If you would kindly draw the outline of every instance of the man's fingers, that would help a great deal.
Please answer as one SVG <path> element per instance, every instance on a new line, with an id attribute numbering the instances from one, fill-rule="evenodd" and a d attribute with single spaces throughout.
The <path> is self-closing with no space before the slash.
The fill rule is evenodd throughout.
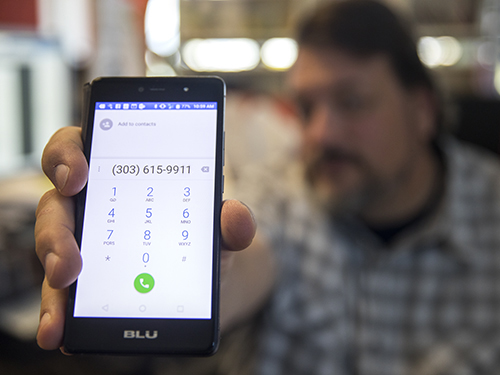
<path id="1" fill-rule="evenodd" d="M 61 347 L 63 338 L 65 314 L 67 299 L 67 289 L 60 290 L 51 288 L 45 279 L 42 288 L 42 297 L 40 315 L 40 321 L 37 334 L 37 341 L 39 346 L 44 349 L 51 350 Z"/>
<path id="2" fill-rule="evenodd" d="M 35 236 L 36 250 L 38 256 L 44 268 L 48 284 L 52 287 L 57 289 L 61 289 L 66 287 L 75 281 L 81 269 L 82 263 L 78 247 L 74 237 L 74 202 L 72 198 L 62 196 L 57 190 L 54 189 L 44 194 L 41 199 L 36 212 Z"/>
<path id="3" fill-rule="evenodd" d="M 81 137 L 81 129 L 77 127 L 67 127 L 58 130 L 51 138 L 44 150 L 42 158 L 42 168 L 45 173 L 62 195 L 67 196 L 72 196 L 79 192 L 86 183 L 88 171 L 88 164 L 82 151 L 83 147 Z"/>
<path id="4" fill-rule="evenodd" d="M 222 248 L 225 250 L 230 250 L 234 251 L 246 249 L 251 244 L 256 232 L 256 224 L 253 215 L 248 207 L 242 203 L 236 200 L 229 200 L 224 202 L 221 213 Z"/>
<path id="5" fill-rule="evenodd" d="M 67 298 L 67 288 L 77 277 L 81 269 L 81 259 L 74 235 L 74 204 L 73 199 L 63 196 L 55 189 L 45 193 L 40 202 L 36 214 L 37 219 L 35 229 L 36 251 L 45 269 L 46 277 L 42 289 L 42 300 L 39 327 L 37 337 L 40 347 L 47 349 L 55 349 L 61 346 L 63 337 L 63 331 Z M 224 203 L 221 214 L 221 227 L 224 249 L 234 251 L 243 249 L 249 246 L 255 234 L 256 228 L 254 218 L 248 207 L 238 201 L 231 200 Z M 230 251 L 223 251 L 229 255 Z"/>

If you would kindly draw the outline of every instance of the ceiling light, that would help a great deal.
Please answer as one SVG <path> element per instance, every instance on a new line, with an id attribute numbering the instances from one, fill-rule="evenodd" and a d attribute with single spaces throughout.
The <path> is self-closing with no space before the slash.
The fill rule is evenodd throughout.
<path id="1" fill-rule="evenodd" d="M 290 38 L 273 38 L 266 41 L 261 48 L 261 55 L 263 63 L 270 69 L 283 70 L 289 69 L 296 61 L 298 53 L 298 47 L 296 41 Z"/>
<path id="2" fill-rule="evenodd" d="M 150 50 L 160 56 L 169 56 L 177 52 L 180 46 L 180 7 L 179 0 L 149 0 L 147 6 L 145 17 L 145 30 L 146 44 Z"/>
<path id="3" fill-rule="evenodd" d="M 216 71 L 225 72 L 233 72 L 248 71 L 254 69 L 260 63 L 259 45 L 255 40 L 244 38 L 234 38 L 230 39 L 193 39 L 187 42 L 183 48 L 182 57 L 187 66 L 192 70 L 202 72 L 212 72 Z"/>

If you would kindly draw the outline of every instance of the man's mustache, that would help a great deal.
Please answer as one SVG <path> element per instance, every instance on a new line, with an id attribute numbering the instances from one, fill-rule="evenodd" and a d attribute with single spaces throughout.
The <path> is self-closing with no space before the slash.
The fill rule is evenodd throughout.
<path id="1" fill-rule="evenodd" d="M 323 164 L 331 162 L 348 162 L 356 164 L 363 164 L 362 160 L 356 155 L 352 153 L 346 151 L 339 148 L 326 148 L 321 150 L 314 154 L 310 161 L 310 165 L 318 167 Z"/>

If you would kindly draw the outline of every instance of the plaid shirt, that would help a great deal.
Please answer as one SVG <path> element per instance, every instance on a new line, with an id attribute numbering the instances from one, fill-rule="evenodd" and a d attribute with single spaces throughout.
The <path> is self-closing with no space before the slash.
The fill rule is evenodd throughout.
<path id="1" fill-rule="evenodd" d="M 274 246 L 280 266 L 280 278 L 265 319 L 257 371 L 262 375 L 348 375 L 441 375 L 500 374 L 500 163 L 495 159 L 449 138 L 443 144 L 446 169 L 445 195 L 435 213 L 422 224 L 403 233 L 388 245 L 384 244 L 358 221 L 350 220 L 332 222 L 323 211 L 314 208 L 306 199 L 300 173 L 289 173 L 289 168 L 269 169 L 261 179 L 252 174 L 257 186 L 247 186 L 248 194 L 242 194 L 255 212 L 262 232 L 268 236 Z"/>

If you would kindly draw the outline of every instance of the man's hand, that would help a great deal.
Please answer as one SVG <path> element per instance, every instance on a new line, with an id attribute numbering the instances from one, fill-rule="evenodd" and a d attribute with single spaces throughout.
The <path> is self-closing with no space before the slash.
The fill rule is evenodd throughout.
<path id="1" fill-rule="evenodd" d="M 79 128 L 71 127 L 59 130 L 51 139 L 45 149 L 42 159 L 42 166 L 45 173 L 53 183 L 56 188 L 46 193 L 41 199 L 37 209 L 35 230 L 36 252 L 45 270 L 45 278 L 42 289 L 40 320 L 37 337 L 39 346 L 45 349 L 57 349 L 62 343 L 68 286 L 74 282 L 81 271 L 82 263 L 78 246 L 74 237 L 75 224 L 74 219 L 74 201 L 72 197 L 85 186 L 88 172 L 88 166 L 82 151 L 83 147 Z M 222 245 L 224 250 L 222 254 L 222 270 L 223 276 L 231 267 L 235 251 L 244 249 L 250 245 L 255 234 L 256 228 L 253 217 L 248 207 L 237 201 L 233 200 L 224 202 L 221 214 Z"/>

